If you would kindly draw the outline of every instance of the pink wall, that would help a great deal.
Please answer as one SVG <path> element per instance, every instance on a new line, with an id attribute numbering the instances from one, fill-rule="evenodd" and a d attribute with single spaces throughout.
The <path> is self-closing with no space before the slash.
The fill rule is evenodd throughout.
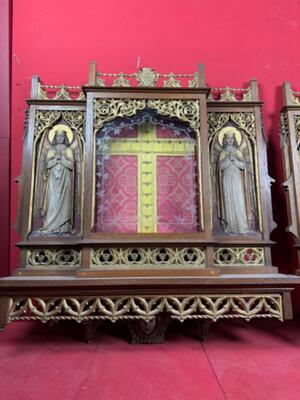
<path id="1" fill-rule="evenodd" d="M 0 275 L 6 275 L 9 273 L 10 231 L 10 218 L 9 214 L 10 206 L 10 83 L 10 79 L 11 75 L 10 70 L 11 66 L 10 59 L 11 44 L 10 39 L 11 18 L 10 11 L 10 0 L 2 0 L 0 3 L 0 86 L 0 205 L 0 224 L 1 228 L 0 245 L 0 254 L 1 260 Z"/>
<path id="2" fill-rule="evenodd" d="M 31 75 L 38 74 L 46 84 L 82 84 L 86 82 L 88 62 L 95 59 L 102 70 L 107 72 L 136 71 L 137 57 L 141 57 L 141 66 L 150 66 L 162 72 L 194 72 L 199 61 L 205 64 L 208 84 L 214 87 L 230 86 L 242 87 L 253 77 L 258 78 L 261 97 L 265 103 L 264 114 L 266 134 L 270 139 L 270 170 L 273 176 L 281 178 L 281 172 L 278 128 L 281 99 L 280 85 L 287 80 L 300 88 L 300 0 L 210 0 L 175 0 L 171 1 L 155 0 L 147 1 L 129 0 L 125 2 L 113 0 L 88 0 L 84 1 L 64 0 L 14 0 L 13 10 L 12 113 L 12 178 L 20 173 L 25 100 L 29 95 Z M 15 222 L 17 185 L 12 182 L 12 208 L 11 221 Z M 17 265 L 17 253 L 13 246 L 18 234 L 12 229 L 12 268 Z M 277 184 L 275 202 L 276 210 L 282 209 L 282 194 Z M 286 222 L 284 214 L 279 214 L 276 218 L 281 225 L 276 237 L 283 237 L 283 226 Z M 288 271 L 294 267 L 285 264 L 277 257 L 279 263 Z"/>

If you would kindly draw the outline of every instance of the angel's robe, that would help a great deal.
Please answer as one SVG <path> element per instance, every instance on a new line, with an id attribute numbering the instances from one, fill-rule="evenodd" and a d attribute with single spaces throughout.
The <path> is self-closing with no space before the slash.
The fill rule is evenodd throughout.
<path id="1" fill-rule="evenodd" d="M 245 168 L 245 165 L 242 154 L 233 146 L 228 146 L 221 151 L 219 158 L 219 174 L 221 194 L 221 207 L 222 212 L 221 219 L 223 220 L 225 227 L 225 232 L 232 233 L 239 233 L 243 234 L 249 232 L 245 195 L 245 191 L 243 175 L 242 175 Z"/>
<path id="2" fill-rule="evenodd" d="M 72 150 L 63 144 L 58 144 L 50 149 L 47 154 L 45 169 L 45 187 L 42 204 L 43 226 L 41 230 L 47 233 L 67 233 L 72 230 L 73 222 L 73 201 L 74 159 Z"/>

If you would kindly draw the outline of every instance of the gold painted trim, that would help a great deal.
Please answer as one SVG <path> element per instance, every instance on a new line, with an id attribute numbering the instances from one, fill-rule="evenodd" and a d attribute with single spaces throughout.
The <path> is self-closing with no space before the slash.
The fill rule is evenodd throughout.
<path id="1" fill-rule="evenodd" d="M 182 322 L 189 319 L 208 319 L 214 321 L 221 319 L 234 319 L 239 318 L 248 321 L 254 318 L 274 318 L 283 321 L 283 307 L 281 294 L 221 294 L 207 294 L 203 294 L 156 296 L 124 296 L 106 297 L 102 296 L 92 297 L 83 296 L 79 297 L 67 297 L 45 298 L 37 297 L 9 298 L 8 322 L 19 320 L 38 320 L 45 322 L 52 320 L 75 320 L 80 323 L 88 320 L 107 319 L 111 321 L 126 319 L 142 319 L 146 321 L 156 317 L 163 312 Z"/>
<path id="2" fill-rule="evenodd" d="M 169 267 L 173 268 L 190 268 L 194 267 L 198 269 L 205 267 L 206 257 L 205 249 L 201 247 L 186 247 L 182 248 L 176 247 L 133 247 L 131 248 L 106 248 L 92 249 L 90 257 L 90 264 L 94 269 L 103 268 L 108 269 L 109 267 L 118 268 L 124 268 L 128 267 L 135 268 L 140 267 L 152 269 L 156 267 L 163 268 Z"/>
<path id="3" fill-rule="evenodd" d="M 217 248 L 214 248 L 214 266 L 228 266 L 239 265 L 252 267 L 265 265 L 265 255 L 264 248 L 258 247 L 221 247 Z"/>
<path id="4" fill-rule="evenodd" d="M 31 268 L 37 269 L 53 267 L 60 267 L 61 269 L 69 267 L 80 267 L 81 263 L 82 255 L 80 250 L 70 249 L 31 249 L 26 251 L 26 268 L 30 267 Z"/>

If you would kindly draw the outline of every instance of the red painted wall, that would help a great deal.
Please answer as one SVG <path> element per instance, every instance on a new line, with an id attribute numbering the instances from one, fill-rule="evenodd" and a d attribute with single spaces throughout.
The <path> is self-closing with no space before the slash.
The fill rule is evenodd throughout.
<path id="1" fill-rule="evenodd" d="M 162 0 L 141 1 L 91 0 L 82 1 L 66 0 L 13 0 L 12 119 L 12 151 L 11 156 L 12 178 L 20 173 L 25 100 L 29 95 L 31 75 L 38 74 L 46 84 L 82 84 L 86 82 L 88 62 L 95 59 L 103 72 L 136 71 L 137 57 L 141 57 L 141 66 L 150 66 L 162 72 L 194 72 L 198 62 L 205 63 L 207 83 L 214 87 L 242 87 L 253 77 L 258 78 L 261 97 L 264 102 L 264 117 L 266 134 L 270 139 L 270 173 L 281 180 L 281 159 L 279 145 L 279 112 L 281 104 L 281 84 L 287 80 L 300 88 L 300 0 L 294 0 L 185 0 L 166 1 Z M 283 230 L 286 221 L 285 214 L 278 211 L 283 209 L 283 195 L 277 184 L 275 191 L 276 219 L 281 227 L 274 236 L 286 242 Z M 287 272 L 294 269 L 291 256 L 288 265 L 279 256 L 282 251 L 282 246 L 280 251 L 275 251 L 276 261 Z M 15 222 L 17 194 L 16 184 L 12 182 L 12 203 L 11 222 Z M 13 246 L 17 239 L 17 233 L 12 229 L 11 233 L 12 245 L 12 269 L 17 265 L 17 253 Z"/>
<path id="2" fill-rule="evenodd" d="M 9 273 L 10 233 L 10 91 L 11 65 L 10 61 L 11 43 L 10 37 L 11 19 L 10 0 L 2 0 L 0 3 L 0 205 L 0 224 L 1 228 L 0 241 L 0 256 L 1 262 L 0 275 L 6 275 Z"/>

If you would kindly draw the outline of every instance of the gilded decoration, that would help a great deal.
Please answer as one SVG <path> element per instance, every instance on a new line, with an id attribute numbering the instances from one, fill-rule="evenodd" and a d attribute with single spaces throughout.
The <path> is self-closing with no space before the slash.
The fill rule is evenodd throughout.
<path id="1" fill-rule="evenodd" d="M 72 249 L 33 249 L 31 250 L 27 250 L 26 257 L 26 265 L 29 267 L 79 267 L 81 264 L 81 251 Z"/>
<path id="2" fill-rule="evenodd" d="M 69 86 L 63 85 L 59 86 L 49 85 L 42 85 L 39 81 L 38 86 L 37 98 L 44 100 L 85 100 L 85 95 L 80 86 Z"/>
<path id="3" fill-rule="evenodd" d="M 226 295 L 220 294 L 210 294 L 183 296 L 155 296 L 93 297 L 62 297 L 49 299 L 39 297 L 10 299 L 8 315 L 8 323 L 17 320 L 38 320 L 45 322 L 52 320 L 75 320 L 80 323 L 88 320 L 107 319 L 113 322 L 124 319 L 140 319 L 148 321 L 162 313 L 167 313 L 173 318 L 182 322 L 189 319 L 202 319 L 216 321 L 220 319 L 227 319 L 240 318 L 248 321 L 254 318 L 274 318 L 283 321 L 283 313 L 282 298 L 280 294 L 266 294 L 262 293 L 254 295 L 248 294 L 240 295 L 230 294 Z"/>
<path id="4" fill-rule="evenodd" d="M 234 88 L 226 87 L 224 88 L 211 88 L 210 93 L 208 97 L 208 100 L 214 102 L 246 102 L 251 101 L 253 100 L 252 95 L 251 88 L 249 87 L 245 89 L 239 88 Z"/>
<path id="5" fill-rule="evenodd" d="M 165 86 L 163 87 L 169 88 L 167 87 L 172 87 L 176 88 L 177 87 L 181 87 L 181 85 L 180 81 L 176 79 L 176 75 L 172 73 L 171 72 L 168 79 L 164 81 L 163 85 Z"/>
<path id="6" fill-rule="evenodd" d="M 198 86 L 198 74 L 196 73 L 194 74 L 192 79 L 188 81 L 188 87 L 191 88 L 197 88 Z"/>
<path id="7" fill-rule="evenodd" d="M 148 87 L 154 87 L 158 79 L 159 75 L 159 74 L 155 72 L 152 68 L 144 67 L 139 70 L 136 75 L 136 78 L 139 84 L 139 86 Z"/>
<path id="8" fill-rule="evenodd" d="M 96 131 L 103 127 L 104 123 L 111 121 L 118 117 L 129 117 L 134 115 L 138 112 L 148 107 L 157 111 L 158 114 L 165 116 L 178 118 L 180 120 L 188 123 L 195 132 L 199 135 L 200 125 L 200 108 L 198 100 L 148 100 L 140 99 L 142 100 L 130 99 L 94 99 L 94 128 Z"/>
<path id="9" fill-rule="evenodd" d="M 264 253 L 264 248 L 242 247 L 221 247 L 214 249 L 214 265 L 217 266 L 245 265 L 248 266 L 265 266 Z"/>
<path id="10" fill-rule="evenodd" d="M 99 99 L 101 100 L 94 99 L 94 128 L 96 131 L 102 128 L 105 123 L 113 120 L 118 117 L 129 117 L 135 115 L 137 112 L 146 108 L 146 100 L 142 99 L 141 100 L 131 99 Z"/>
<path id="11" fill-rule="evenodd" d="M 111 266 L 118 267 L 128 267 L 132 266 L 137 267 L 169 267 L 189 267 L 193 266 L 198 267 L 204 267 L 205 259 L 205 252 L 204 248 L 171 248 L 167 247 L 159 248 L 104 248 L 93 250 L 91 256 L 91 263 L 93 267 L 107 267 Z"/>
<path id="12" fill-rule="evenodd" d="M 102 87 L 111 85 L 107 84 L 106 79 L 113 79 L 112 86 L 119 87 L 128 87 L 132 86 L 149 87 L 158 87 L 160 86 L 168 88 L 172 88 L 187 87 L 194 88 L 198 87 L 198 73 L 196 72 L 192 74 L 178 74 L 171 72 L 169 74 L 165 74 L 159 73 L 151 68 L 145 67 L 140 69 L 135 73 L 126 73 L 122 72 L 118 73 L 107 73 L 97 72 L 96 79 L 96 85 Z"/>
<path id="13" fill-rule="evenodd" d="M 198 100 L 153 100 L 149 99 L 147 102 L 147 106 L 152 109 L 156 110 L 160 115 L 177 118 L 182 121 L 187 122 L 196 133 L 199 138 L 200 132 L 200 106 Z"/>
<path id="14" fill-rule="evenodd" d="M 222 128 L 225 124 L 229 122 L 233 122 L 241 129 L 248 133 L 250 140 L 254 143 L 256 143 L 256 134 L 255 117 L 254 113 L 243 112 L 239 113 L 234 112 L 232 113 L 212 112 L 208 114 L 208 126 L 209 130 L 208 133 L 210 139 L 213 134 Z"/>
<path id="15" fill-rule="evenodd" d="M 35 116 L 35 126 L 34 130 L 35 142 L 40 138 L 41 134 L 51 127 L 62 118 L 69 126 L 69 127 L 77 132 L 81 140 L 84 141 L 85 133 L 85 112 L 81 111 L 61 111 L 50 110 L 46 111 L 36 111 Z"/>
<path id="16" fill-rule="evenodd" d="M 115 87 L 130 87 L 130 81 L 124 77 L 126 76 L 125 75 L 121 73 L 119 77 L 118 78 L 114 80 L 113 85 Z"/>
<path id="17" fill-rule="evenodd" d="M 101 87 L 110 86 L 110 82 L 106 82 L 106 78 L 113 79 L 112 86 L 117 87 L 132 87 L 136 86 L 145 87 L 153 87 L 176 88 L 184 87 L 195 88 L 199 87 L 198 78 L 198 73 L 196 72 L 192 74 L 179 74 L 171 72 L 168 74 L 162 74 L 149 67 L 140 68 L 136 73 L 126 73 L 122 72 L 118 73 L 105 73 L 97 72 L 96 85 Z M 249 102 L 253 101 L 251 87 L 245 88 L 234 88 L 227 87 L 223 88 L 212 88 L 208 97 L 208 101 L 213 102 Z M 294 98 L 299 101 L 295 95 Z"/>

